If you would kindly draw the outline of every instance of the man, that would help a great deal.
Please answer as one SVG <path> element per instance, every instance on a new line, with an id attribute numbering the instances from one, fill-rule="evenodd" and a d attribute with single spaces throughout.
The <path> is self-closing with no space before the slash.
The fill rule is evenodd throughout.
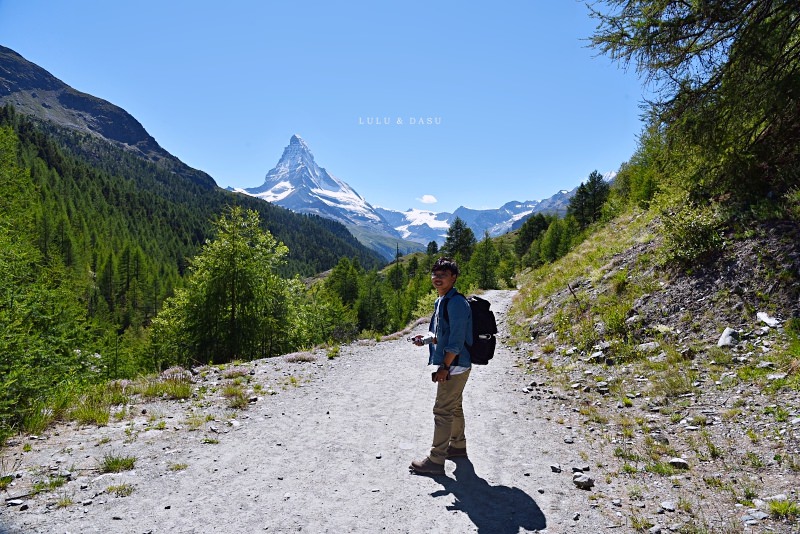
<path id="1" fill-rule="evenodd" d="M 429 344 L 429 364 L 438 366 L 431 379 L 437 384 L 437 393 L 433 410 L 435 427 L 432 446 L 429 455 L 424 459 L 411 461 L 410 470 L 418 474 L 443 475 L 445 459 L 457 457 L 467 457 L 464 415 L 462 405 L 462 394 L 471 370 L 470 356 L 464 344 L 472 344 L 472 317 L 470 307 L 466 299 L 454 286 L 459 274 L 458 264 L 449 258 L 441 258 L 432 266 L 431 282 L 438 294 L 428 336 L 415 336 L 412 340 L 415 345 Z"/>

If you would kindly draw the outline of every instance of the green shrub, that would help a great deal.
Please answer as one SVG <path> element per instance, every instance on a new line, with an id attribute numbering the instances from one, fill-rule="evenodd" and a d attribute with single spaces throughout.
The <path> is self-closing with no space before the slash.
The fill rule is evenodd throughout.
<path id="1" fill-rule="evenodd" d="M 665 213 L 663 217 L 665 248 L 664 252 L 667 262 L 675 262 L 686 266 L 690 266 L 703 259 L 722 248 L 724 243 L 720 230 L 721 223 L 710 208 L 699 208 L 686 204 L 671 213 Z"/>

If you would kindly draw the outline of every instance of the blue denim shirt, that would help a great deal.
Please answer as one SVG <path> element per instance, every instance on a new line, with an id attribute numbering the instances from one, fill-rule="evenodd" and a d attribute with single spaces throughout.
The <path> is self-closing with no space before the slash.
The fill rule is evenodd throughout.
<path id="1" fill-rule="evenodd" d="M 457 293 L 457 289 L 453 286 L 444 297 L 438 297 L 430 330 L 436 337 L 438 343 L 429 345 L 429 364 L 436 365 L 443 365 L 445 353 L 450 352 L 455 353 L 459 357 L 450 364 L 462 367 L 471 367 L 469 352 L 465 348 L 465 344 L 472 344 L 472 316 L 470 307 L 465 298 Z M 444 306 L 440 305 L 444 300 L 447 304 L 448 320 L 444 319 Z"/>

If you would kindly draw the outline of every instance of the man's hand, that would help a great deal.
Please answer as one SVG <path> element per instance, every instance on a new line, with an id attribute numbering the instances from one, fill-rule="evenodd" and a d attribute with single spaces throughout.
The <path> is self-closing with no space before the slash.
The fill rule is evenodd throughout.
<path id="1" fill-rule="evenodd" d="M 441 368 L 436 371 L 432 373 L 432 382 L 443 382 L 450 379 L 450 371 L 447 369 Z"/>
<path id="2" fill-rule="evenodd" d="M 426 335 L 417 335 L 410 338 L 409 339 L 412 343 L 418 346 L 421 346 L 432 343 L 435 343 L 435 337 L 430 333 Z"/>

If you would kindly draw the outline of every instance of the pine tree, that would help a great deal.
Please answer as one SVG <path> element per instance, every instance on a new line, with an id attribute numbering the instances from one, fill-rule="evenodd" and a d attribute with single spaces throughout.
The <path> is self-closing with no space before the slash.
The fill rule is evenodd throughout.
<path id="1" fill-rule="evenodd" d="M 449 227 L 447 233 L 446 240 L 442 247 L 441 252 L 451 257 L 457 261 L 465 263 L 470 259 L 474 248 L 477 242 L 473 232 L 462 219 L 456 217 Z"/>

